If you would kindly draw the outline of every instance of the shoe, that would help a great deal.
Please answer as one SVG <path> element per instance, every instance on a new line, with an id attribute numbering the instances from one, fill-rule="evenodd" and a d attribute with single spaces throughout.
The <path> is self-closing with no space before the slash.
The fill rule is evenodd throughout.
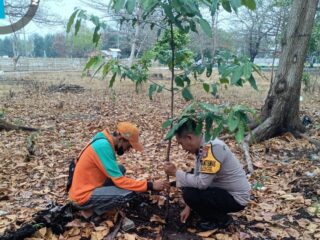
<path id="1" fill-rule="evenodd" d="M 121 229 L 126 232 L 127 231 L 135 228 L 135 223 L 130 219 L 126 217 L 125 217 L 122 223 Z"/>
<path id="2" fill-rule="evenodd" d="M 223 222 L 209 221 L 204 221 L 199 223 L 197 227 L 203 231 L 207 231 L 217 229 L 224 229 L 228 227 L 233 221 L 233 219 L 229 216 L 227 220 Z"/>

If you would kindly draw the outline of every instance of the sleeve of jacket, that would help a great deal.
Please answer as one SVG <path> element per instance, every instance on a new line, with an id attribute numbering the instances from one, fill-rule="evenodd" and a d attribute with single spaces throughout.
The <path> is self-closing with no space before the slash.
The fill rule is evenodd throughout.
<path id="1" fill-rule="evenodd" d="M 176 176 L 176 183 L 177 187 L 191 187 L 199 189 L 207 189 L 216 177 L 221 167 L 220 167 L 217 172 L 213 173 L 205 173 L 201 172 L 197 175 L 184 172 L 180 170 L 177 171 Z M 218 144 L 211 146 L 212 153 L 213 153 L 216 160 L 218 160 L 221 165 L 222 165 L 225 159 L 226 155 L 226 151 L 224 145 Z"/>
<path id="2" fill-rule="evenodd" d="M 143 181 L 136 180 L 125 176 L 120 176 L 122 177 L 113 178 L 113 177 L 111 178 L 113 182 L 116 186 L 120 188 L 129 190 L 137 192 L 143 192 L 147 191 L 147 181 L 143 180 Z"/>
<path id="3" fill-rule="evenodd" d="M 98 157 L 101 164 L 97 164 L 101 171 L 105 172 L 106 176 L 110 178 L 116 186 L 120 188 L 138 192 L 143 192 L 147 191 L 147 181 L 145 180 L 142 181 L 123 176 L 122 172 L 119 168 L 113 149 L 107 141 L 100 140 L 93 143 L 93 148 Z"/>

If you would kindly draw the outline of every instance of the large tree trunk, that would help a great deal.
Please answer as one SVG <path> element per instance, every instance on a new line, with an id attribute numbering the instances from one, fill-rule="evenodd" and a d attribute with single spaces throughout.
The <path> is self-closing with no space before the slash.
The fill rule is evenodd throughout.
<path id="1" fill-rule="evenodd" d="M 252 141 L 254 140 L 258 142 L 262 140 L 267 139 L 283 132 L 288 131 L 294 132 L 304 130 L 299 116 L 299 102 L 301 85 L 301 81 L 308 44 L 310 38 L 315 16 L 316 10 L 319 0 L 310 0 L 306 1 L 300 0 L 294 0 L 290 13 L 287 31 L 282 53 L 280 57 L 279 67 L 275 78 L 270 87 L 268 95 L 262 108 L 262 122 L 252 133 L 250 139 Z"/>

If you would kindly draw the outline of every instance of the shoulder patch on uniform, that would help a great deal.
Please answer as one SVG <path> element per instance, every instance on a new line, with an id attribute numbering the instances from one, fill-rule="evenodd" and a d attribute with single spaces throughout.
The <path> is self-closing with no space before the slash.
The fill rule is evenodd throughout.
<path id="1" fill-rule="evenodd" d="M 211 144 L 207 144 L 203 149 L 201 161 L 200 171 L 201 173 L 212 174 L 216 173 L 220 170 L 221 166 L 221 163 L 217 160 L 212 152 L 212 149 Z"/>

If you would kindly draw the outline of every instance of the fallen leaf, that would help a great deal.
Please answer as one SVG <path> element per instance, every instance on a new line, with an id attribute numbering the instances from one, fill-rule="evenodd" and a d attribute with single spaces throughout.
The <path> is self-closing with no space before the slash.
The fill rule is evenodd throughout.
<path id="1" fill-rule="evenodd" d="M 136 238 L 136 234 L 132 234 L 126 233 L 124 235 L 125 240 L 135 240 Z"/>
<path id="2" fill-rule="evenodd" d="M 208 237 L 217 231 L 217 229 L 213 229 L 215 230 L 211 230 L 197 233 L 197 235 L 199 235 L 201 237 L 207 238 Z"/>
<path id="3" fill-rule="evenodd" d="M 164 224 L 166 224 L 166 221 L 161 218 L 161 217 L 157 215 L 153 215 L 150 219 L 151 222 L 158 222 Z"/>

